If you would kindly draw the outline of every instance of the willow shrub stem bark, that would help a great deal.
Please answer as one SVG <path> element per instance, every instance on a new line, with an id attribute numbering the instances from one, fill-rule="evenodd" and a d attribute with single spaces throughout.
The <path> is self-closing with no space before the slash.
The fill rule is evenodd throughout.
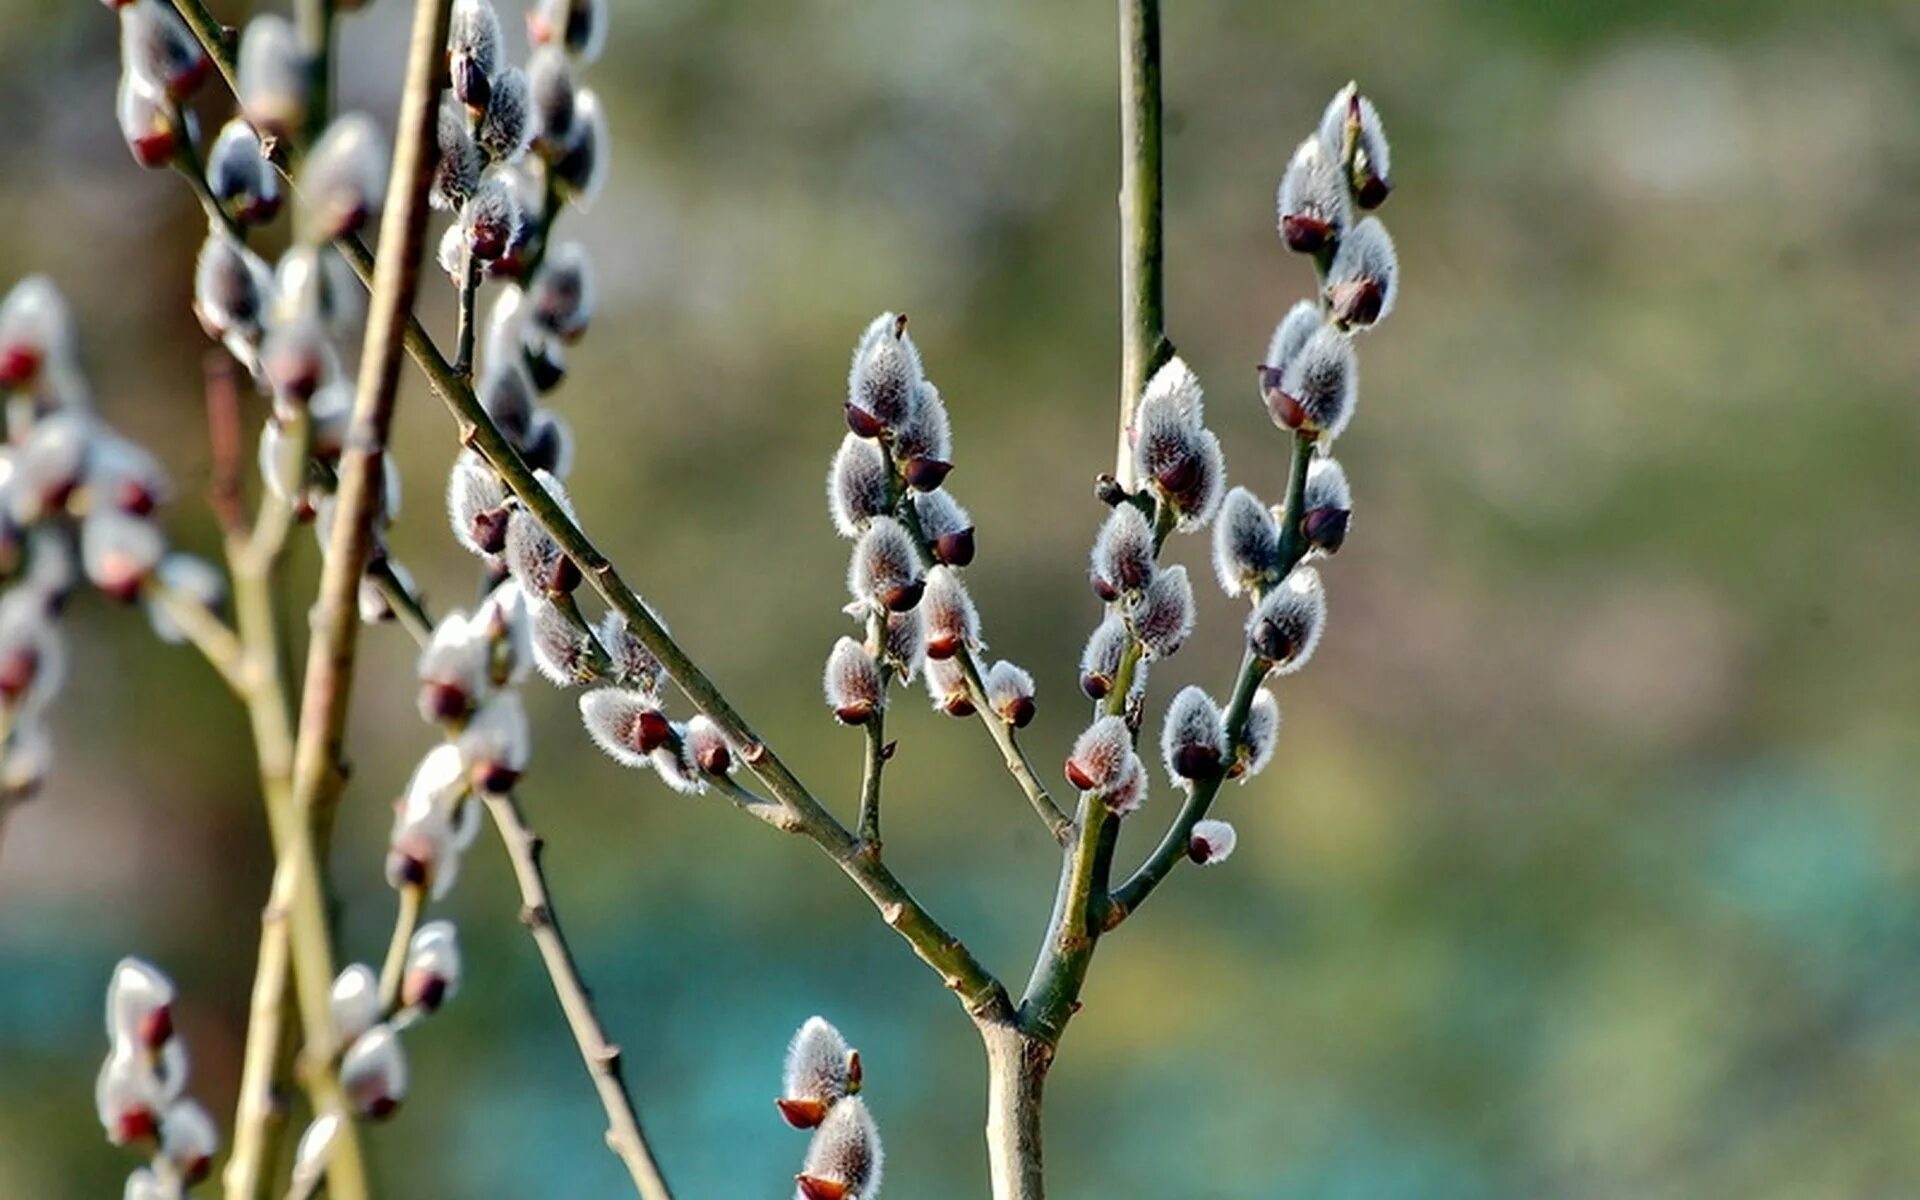
<path id="1" fill-rule="evenodd" d="M 539 948 L 564 1014 L 608 1115 L 607 1145 L 625 1163 L 642 1200 L 672 1200 L 672 1195 L 641 1126 L 637 1110 L 623 1078 L 620 1049 L 606 1037 L 554 913 L 541 866 L 542 841 L 526 824 L 513 796 L 488 796 L 484 798 L 511 863 L 522 897 L 522 920 Z"/>

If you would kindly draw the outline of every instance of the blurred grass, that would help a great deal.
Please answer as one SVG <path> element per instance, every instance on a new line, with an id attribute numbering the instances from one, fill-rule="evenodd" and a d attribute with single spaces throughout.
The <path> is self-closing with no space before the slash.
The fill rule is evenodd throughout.
<path id="1" fill-rule="evenodd" d="M 1243 1 L 1166 7 L 1170 332 L 1206 382 L 1236 480 L 1273 492 L 1284 452 L 1246 385 L 1273 321 L 1311 282 L 1271 235 L 1271 187 L 1333 88 L 1358 76 L 1395 133 L 1394 229 L 1408 286 L 1394 319 L 1364 341 L 1360 416 L 1341 448 L 1360 500 L 1354 538 L 1327 571 L 1334 619 L 1315 668 L 1283 685 L 1284 760 L 1224 801 L 1243 846 L 1227 869 L 1181 878 L 1102 952 L 1049 1095 L 1056 1193 L 1290 1198 L 1875 1197 L 1919 1194 L 1920 850 L 1909 829 L 1920 750 L 1920 569 L 1914 189 L 1920 178 L 1920 16 L 1880 0 L 1588 5 L 1392 0 L 1321 11 Z M 595 251 L 606 307 L 561 398 L 583 441 L 575 492 L 585 519 L 728 690 L 824 794 L 850 800 L 859 740 L 825 721 L 813 679 L 834 636 L 843 557 L 818 503 L 850 341 L 874 311 L 904 308 L 955 416 L 959 493 L 982 530 L 974 586 L 994 647 L 1040 679 L 1036 758 L 1051 763 L 1074 732 L 1073 659 L 1096 610 L 1079 577 L 1115 393 L 1113 28 L 1098 5 L 651 0 L 619 8 L 608 56 L 592 70 L 620 141 L 606 195 L 568 228 Z M 779 1194 L 803 1147 L 769 1112 L 783 1040 L 807 1013 L 827 1012 L 863 1047 L 897 1193 L 941 1200 L 982 1194 L 979 1052 L 946 997 L 805 847 L 618 771 L 579 737 L 568 698 L 531 694 L 542 737 L 525 800 L 549 840 L 558 903 L 686 1196 Z M 83 602 L 54 784 L 11 822 L 0 872 L 0 1195 L 56 1199 L 113 1194 L 130 1163 L 100 1143 L 89 1106 L 100 989 L 120 953 L 149 954 L 178 978 L 202 1096 L 229 1103 L 266 866 L 242 721 L 204 668 L 146 638 L 138 620 Z M 185 499 L 168 518 L 182 544 L 212 549 L 188 281 L 198 216 L 178 181 L 137 171 L 113 131 L 114 24 L 99 7 L 0 0 L 0 279 L 51 272 L 86 317 L 85 348 L 104 411 L 176 466 Z M 619 1195 L 592 1098 L 515 915 L 505 864 L 483 843 L 451 902 L 471 958 L 468 990 L 411 1042 L 418 1086 L 405 1115 L 372 1137 L 392 1195 Z M 980 732 L 903 703 L 888 853 L 932 907 L 1010 978 L 1021 979 L 1051 896 L 1052 853 Z M 353 734 L 358 768 L 337 858 L 351 955 L 375 955 L 391 911 L 378 866 L 390 798 L 431 738 L 410 713 L 410 649 L 388 630 L 370 634 Z M 471 570 L 434 511 L 452 445 L 445 416 L 413 385 L 398 430 L 411 495 L 396 544 L 443 607 L 469 596 Z M 402 4 L 348 19 L 341 94 L 387 114 Z M 1235 653 L 1235 605 L 1204 593 L 1202 635 L 1155 680 L 1224 687 Z"/>

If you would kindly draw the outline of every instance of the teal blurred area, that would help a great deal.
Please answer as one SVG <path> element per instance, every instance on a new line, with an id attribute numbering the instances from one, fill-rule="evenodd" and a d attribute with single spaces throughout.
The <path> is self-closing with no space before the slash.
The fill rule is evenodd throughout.
<path id="1" fill-rule="evenodd" d="M 1057 1195 L 1346 1200 L 1887 1198 L 1920 1195 L 1920 622 L 1920 222 L 1920 7 L 1876 0 L 1546 4 L 1517 0 L 1391 0 L 1315 6 L 1220 0 L 1164 7 L 1169 332 L 1206 383 L 1234 480 L 1274 496 L 1286 450 L 1249 386 L 1273 323 L 1313 280 L 1273 235 L 1272 189 L 1293 146 L 1350 76 L 1375 96 L 1395 141 L 1392 226 L 1406 278 L 1399 309 L 1362 343 L 1362 404 L 1340 448 L 1359 499 L 1353 537 L 1327 569 L 1332 624 L 1313 667 L 1283 681 L 1281 759 L 1222 803 L 1242 845 L 1221 870 L 1182 872 L 1102 950 L 1049 1089 L 1050 1177 Z M 604 303 L 558 402 L 582 437 L 573 491 L 586 525 L 791 763 L 849 818 L 861 742 L 818 702 L 818 666 L 839 634 L 844 553 L 820 502 L 852 340 L 877 311 L 904 309 L 956 421 L 956 492 L 978 519 L 982 556 L 969 573 L 993 648 L 1037 675 L 1042 713 L 1028 740 L 1051 778 L 1084 713 L 1073 684 L 1080 641 L 1098 614 L 1083 577 L 1117 393 L 1115 24 L 1112 6 L 1020 0 L 620 0 L 608 54 L 591 71 L 618 140 L 606 193 L 565 227 L 594 252 Z M 827 1013 L 862 1048 L 895 1196 L 956 1200 L 984 1195 L 982 1054 L 962 1014 L 846 882 L 801 842 L 617 768 L 582 737 L 570 697 L 530 689 L 540 739 L 523 800 L 548 840 L 557 903 L 683 1198 L 784 1195 L 805 1146 L 771 1108 L 785 1038 L 809 1013 Z M 115 1196 L 132 1161 L 103 1143 L 90 1106 L 107 972 L 132 951 L 173 973 L 202 1098 L 230 1108 L 268 862 L 243 718 L 205 667 L 91 596 L 74 606 L 75 677 L 56 720 L 61 760 L 46 794 L 11 819 L 0 861 L 0 1196 L 39 1200 Z M 84 354 L 107 416 L 173 464 L 184 497 L 167 520 L 182 545 L 215 552 L 190 276 L 200 217 L 184 187 L 132 164 L 114 131 L 115 23 L 97 4 L 0 0 L 0 281 L 49 272 L 84 316 Z M 400 1117 L 369 1135 L 385 1196 L 616 1197 L 626 1187 L 493 844 L 480 845 L 449 902 L 470 957 L 466 990 L 410 1041 L 416 1086 Z M 923 900 L 1008 979 L 1023 980 L 1051 898 L 1056 855 L 982 734 L 910 698 L 898 706 L 886 853 Z M 387 628 L 366 636 L 336 870 L 348 956 L 377 958 L 393 911 L 379 868 L 392 798 L 434 735 L 412 715 L 410 643 Z M 396 439 L 409 499 L 393 541 L 441 608 L 470 597 L 473 569 L 437 513 L 453 426 L 410 372 Z M 381 0 L 345 22 L 340 94 L 390 118 L 406 6 Z M 1238 605 L 1205 587 L 1201 633 L 1154 681 L 1227 690 L 1238 654 Z M 1144 854 L 1175 804 L 1163 782 L 1121 852 Z M 287 602 L 299 614 L 315 570 L 304 539 Z M 450 331 L 451 290 L 429 280 L 434 327 Z M 1210 579 L 1201 536 L 1172 551 Z"/>

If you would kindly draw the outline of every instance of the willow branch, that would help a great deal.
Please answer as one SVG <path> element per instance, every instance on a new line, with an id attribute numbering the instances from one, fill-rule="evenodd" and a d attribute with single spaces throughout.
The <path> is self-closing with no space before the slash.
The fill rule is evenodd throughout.
<path id="1" fill-rule="evenodd" d="M 174 7 L 192 31 L 233 91 L 238 94 L 238 83 L 235 57 L 237 52 L 238 32 L 224 25 L 206 7 L 202 0 L 173 0 Z"/>
<path id="2" fill-rule="evenodd" d="M 890 753 L 885 734 L 886 705 L 883 701 L 874 711 L 865 724 L 865 752 L 859 808 L 858 835 L 866 853 L 876 858 L 880 857 L 882 846 L 881 823 L 882 775 Z M 880 666 L 882 697 L 886 695 L 891 683 L 892 670 L 886 659 L 886 645 L 888 618 L 884 612 L 877 611 L 869 615 L 867 632 L 870 649 Z"/>
<path id="3" fill-rule="evenodd" d="M 1058 806 L 1040 780 L 1024 750 L 1019 744 L 1013 726 L 992 710 L 975 653 L 971 648 L 962 646 L 958 656 L 969 693 L 982 724 L 1002 754 L 1005 767 L 1020 788 L 1056 843 L 1065 847 L 1073 837 L 1075 822 Z"/>
<path id="4" fill-rule="evenodd" d="M 695 708 L 709 717 L 742 752 L 741 758 L 785 812 L 770 824 L 809 839 L 859 887 L 893 928 L 975 1016 L 1011 1011 L 1005 989 L 955 936 L 938 923 L 885 866 L 858 853 L 858 841 L 817 799 L 739 715 L 721 691 L 672 639 L 610 562 L 551 497 L 442 353 L 417 317 L 405 315 L 404 347 L 457 421 L 460 444 L 475 450 L 498 472 L 509 489 L 543 525 L 609 607 L 621 613 L 633 633 L 656 658 Z M 336 248 L 369 288 L 377 287 L 374 258 L 360 237 L 349 235 L 335 241 Z M 217 63 L 231 64 L 231 49 L 202 40 Z M 271 160 L 286 176 L 286 154 L 277 151 Z"/>
<path id="5" fill-rule="evenodd" d="M 1115 478 L 1130 491 L 1136 484 L 1128 430 L 1150 375 L 1170 353 L 1165 334 L 1162 216 L 1161 91 L 1158 0 L 1119 0 L 1121 78 L 1121 372 Z M 1111 862 L 1117 845 L 1118 821 L 1097 795 L 1082 794 L 1076 814 L 1077 837 L 1066 853 L 1053 915 L 1020 1007 L 1022 1025 L 1048 1042 L 1057 1042 L 1074 1010 L 1104 921 Z M 1102 709 L 1109 716 L 1123 712 L 1144 650 L 1137 637 L 1126 648 L 1117 677 Z M 1170 514 L 1163 505 L 1156 524 L 1155 553 L 1164 539 Z"/>
<path id="6" fill-rule="evenodd" d="M 427 898 L 426 888 L 417 884 L 406 884 L 399 889 L 395 922 L 379 980 L 382 1013 L 392 1014 L 399 1009 L 407 962 L 413 938 L 420 925 Z"/>
<path id="7" fill-rule="evenodd" d="M 295 757 L 295 804 L 325 838 L 341 783 L 342 736 L 349 702 L 359 625 L 357 592 L 372 556 L 375 520 L 382 504 L 383 462 L 397 390 L 401 344 L 416 292 L 427 217 L 426 193 L 433 162 L 437 96 L 446 79 L 445 45 L 451 0 L 420 0 L 416 7 L 397 134 L 353 413 L 340 465 L 337 504 L 314 611 Z"/>
<path id="8" fill-rule="evenodd" d="M 608 1116 L 607 1144 L 626 1166 L 643 1200 L 672 1200 L 672 1195 L 646 1137 L 624 1079 L 620 1048 L 607 1038 L 562 931 L 545 883 L 541 863 L 542 841 L 526 824 L 514 797 L 487 795 L 484 799 L 511 862 L 522 898 L 521 919 L 536 943 L 568 1023 Z"/>
<path id="9" fill-rule="evenodd" d="M 1124 921 L 1155 889 L 1186 854 L 1195 824 L 1205 817 L 1226 777 L 1218 772 L 1210 778 L 1196 782 L 1165 836 L 1147 860 L 1114 892 L 1103 923 L 1110 929 Z M 1284 579 L 1305 555 L 1308 547 L 1303 525 L 1306 472 L 1314 454 L 1315 436 L 1296 432 L 1289 475 L 1276 580 Z M 1243 659 L 1223 721 L 1227 747 L 1223 762 L 1232 763 L 1242 744 L 1251 704 L 1271 666 L 1248 651 Z"/>

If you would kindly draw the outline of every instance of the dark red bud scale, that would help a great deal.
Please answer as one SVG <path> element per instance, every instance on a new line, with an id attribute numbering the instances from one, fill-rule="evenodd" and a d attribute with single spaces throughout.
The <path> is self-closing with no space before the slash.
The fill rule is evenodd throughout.
<path id="1" fill-rule="evenodd" d="M 1212 848 L 1209 842 L 1204 838 L 1196 836 L 1191 836 L 1189 841 L 1186 853 L 1189 860 L 1197 864 L 1205 864 L 1211 856 Z"/>
<path id="2" fill-rule="evenodd" d="M 940 536 L 933 544 L 934 554 L 941 562 L 951 566 L 962 567 L 969 565 L 974 559 L 976 551 L 975 534 L 972 528 Z"/>
<path id="3" fill-rule="evenodd" d="M 1386 201 L 1392 190 L 1392 183 L 1387 179 L 1373 175 L 1368 175 L 1359 187 L 1356 198 L 1360 207 L 1365 210 L 1374 210 Z"/>
<path id="4" fill-rule="evenodd" d="M 1282 387 L 1282 371 L 1278 368 L 1262 365 L 1257 370 L 1264 401 L 1273 420 L 1287 429 L 1296 430 L 1303 425 L 1307 417 L 1304 407 Z"/>
<path id="5" fill-rule="evenodd" d="M 433 723 L 443 723 L 455 721 L 466 716 L 471 711 L 471 698 L 465 689 L 451 683 L 440 681 L 430 681 L 423 684 L 420 690 L 418 701 L 419 710 L 424 718 Z"/>
<path id="6" fill-rule="evenodd" d="M 502 763 L 482 761 L 474 764 L 469 777 L 472 785 L 476 790 L 489 795 L 503 795 L 511 791 L 521 777 L 521 772 Z"/>
<path id="7" fill-rule="evenodd" d="M 1283 237 L 1290 250 L 1301 253 L 1316 253 L 1327 245 L 1332 234 L 1332 226 L 1324 220 L 1301 214 L 1291 214 L 1282 218 L 1281 227 Z"/>
<path id="8" fill-rule="evenodd" d="M 1179 748 L 1175 755 L 1174 766 L 1177 774 L 1183 778 L 1192 780 L 1207 778 L 1218 772 L 1220 761 L 1219 751 L 1213 746 L 1187 745 Z"/>
<path id="9" fill-rule="evenodd" d="M 149 1050 L 158 1050 L 170 1040 L 175 1032 L 170 1005 L 160 1005 L 143 1015 L 140 1020 L 136 1032 L 140 1044 Z"/>
<path id="10" fill-rule="evenodd" d="M 918 605 L 925 591 L 925 580 L 917 579 L 888 590 L 880 597 L 884 605 L 889 611 L 899 613 L 911 611 Z"/>
<path id="11" fill-rule="evenodd" d="M 32 346 L 14 345 L 0 352 L 0 387 L 16 388 L 31 382 L 37 374 L 42 361 L 42 354 Z"/>
<path id="12" fill-rule="evenodd" d="M 925 645 L 925 653 L 928 658 L 936 660 L 949 660 L 961 651 L 964 645 L 964 638 L 959 632 L 944 632 L 927 638 Z"/>
<path id="13" fill-rule="evenodd" d="M 1371 325 L 1379 318 L 1384 302 L 1384 294 L 1377 279 L 1364 278 L 1332 286 L 1328 291 L 1330 310 L 1335 320 L 1344 325 Z"/>
<path id="14" fill-rule="evenodd" d="M 118 1118 L 113 1133 L 113 1143 L 122 1146 L 155 1137 L 157 1130 L 157 1118 L 150 1108 L 140 1107 L 123 1112 Z"/>
<path id="15" fill-rule="evenodd" d="M 827 1106 L 824 1102 L 814 1099 L 798 1099 L 778 1098 L 774 1101 L 780 1114 L 787 1124 L 796 1129 L 806 1130 L 816 1128 L 826 1116 Z"/>
<path id="16" fill-rule="evenodd" d="M 1110 603 L 1118 600 L 1122 592 L 1110 581 L 1097 575 L 1090 578 L 1092 589 L 1096 596 L 1104 602 Z"/>
<path id="17" fill-rule="evenodd" d="M 1108 676 L 1096 673 L 1089 673 L 1082 676 L 1080 682 L 1081 689 L 1088 698 L 1097 701 L 1103 699 L 1111 692 L 1114 680 Z"/>
<path id="18" fill-rule="evenodd" d="M 631 744 L 642 754 L 649 754 L 667 744 L 672 736 L 672 726 L 666 715 L 658 710 L 650 709 L 642 712 L 635 718 L 630 735 Z"/>
<path id="19" fill-rule="evenodd" d="M 388 1119 L 399 1107 L 399 1101 L 391 1096 L 382 1096 L 373 1099 L 364 1106 L 363 1110 L 367 1118 L 377 1121 Z"/>
<path id="20" fill-rule="evenodd" d="M 39 670 L 40 658 L 38 651 L 30 645 L 17 646 L 11 653 L 0 657 L 0 696 L 10 701 L 18 699 L 32 684 Z"/>
<path id="21" fill-rule="evenodd" d="M 437 1011 L 445 999 L 447 988 L 447 979 L 438 972 L 421 970 L 408 973 L 403 984 L 402 999 L 405 1006 L 430 1012 Z"/>
<path id="22" fill-rule="evenodd" d="M 1070 758 L 1065 765 L 1065 776 L 1079 791 L 1090 791 L 1096 789 L 1096 781 L 1074 760 Z"/>
<path id="23" fill-rule="evenodd" d="M 857 436 L 868 439 L 877 439 L 887 430 L 885 425 L 878 417 L 849 401 L 845 406 L 845 416 L 848 427 Z"/>
<path id="24" fill-rule="evenodd" d="M 114 506 L 125 512 L 135 516 L 149 516 L 157 506 L 157 499 L 151 489 L 137 480 L 124 480 L 119 485 L 112 499 Z"/>
<path id="25" fill-rule="evenodd" d="M 848 725 L 863 725 L 872 718 L 876 707 L 867 701 L 835 708 L 835 716 L 842 723 Z"/>
<path id="26" fill-rule="evenodd" d="M 473 541 L 485 554 L 500 554 L 504 549 L 510 513 L 503 507 L 474 514 L 469 523 Z"/>
<path id="27" fill-rule="evenodd" d="M 1318 508 L 1307 512 L 1303 520 L 1302 528 L 1309 543 L 1329 554 L 1337 553 L 1344 542 L 1351 519 L 1351 511 L 1335 508 Z"/>
<path id="28" fill-rule="evenodd" d="M 732 760 L 730 751 L 724 743 L 713 743 L 702 747 L 697 755 L 696 762 L 701 771 L 710 775 L 726 775 L 731 768 Z"/>
<path id="29" fill-rule="evenodd" d="M 845 1183 L 804 1174 L 795 1177 L 801 1193 L 805 1200 L 845 1200 L 849 1193 L 849 1188 Z"/>
<path id="30" fill-rule="evenodd" d="M 1029 725 L 1036 715 L 1037 707 L 1033 697 L 1020 697 L 1012 702 L 1007 713 L 1008 720 L 1015 728 L 1024 728 Z"/>
<path id="31" fill-rule="evenodd" d="M 943 712 L 947 715 L 960 718 L 969 717 L 975 714 L 977 710 L 975 705 L 970 697 L 963 693 L 955 693 L 944 700 L 941 707 Z"/>
<path id="32" fill-rule="evenodd" d="M 926 492 L 938 490 L 953 469 L 952 463 L 930 458 L 916 458 L 908 461 L 903 468 L 906 481 L 916 490 Z"/>
<path id="33" fill-rule="evenodd" d="M 133 556 L 121 553 L 114 553 L 106 556 L 100 567 L 97 585 L 102 593 L 123 604 L 130 604 L 138 599 L 146 574 L 145 565 Z"/>

